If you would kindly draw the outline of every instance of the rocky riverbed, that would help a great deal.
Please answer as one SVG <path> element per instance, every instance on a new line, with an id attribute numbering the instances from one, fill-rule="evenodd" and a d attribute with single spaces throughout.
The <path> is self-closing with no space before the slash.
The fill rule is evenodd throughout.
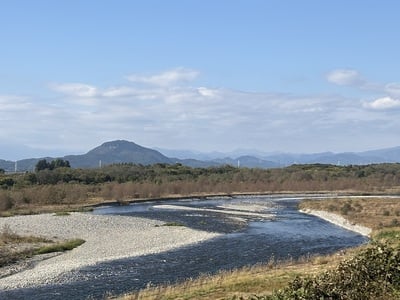
<path id="1" fill-rule="evenodd" d="M 2 290 L 57 283 L 62 275 L 73 270 L 103 262 L 130 257 L 159 253 L 183 246 L 193 244 L 216 237 L 218 233 L 202 231 L 180 226 L 162 226 L 165 222 L 129 216 L 116 216 L 94 215 L 82 213 L 72 213 L 66 216 L 59 216 L 48 214 L 0 218 L 0 228 L 7 226 L 14 232 L 21 235 L 35 235 L 58 240 L 80 238 L 87 242 L 71 251 L 47 258 L 36 260 L 15 267 L 20 269 L 14 274 L 0 279 L 0 286 Z M 0 271 L 11 273 L 9 268 Z"/>
<path id="2" fill-rule="evenodd" d="M 301 210 L 301 212 L 315 216 L 325 220 L 331 223 L 341 227 L 355 232 L 360 234 L 364 236 L 370 236 L 370 235 L 372 231 L 370 228 L 357 224 L 352 223 L 341 216 L 340 215 L 324 211 L 315 210 L 309 209 L 304 209 L 306 210 Z"/>
<path id="3" fill-rule="evenodd" d="M 148 283 L 155 284 L 172 283 L 205 274 L 212 274 L 222 270 L 228 270 L 267 262 L 272 259 L 293 259 L 314 254 L 330 253 L 366 242 L 367 238 L 333 225 L 318 218 L 301 213 L 296 209 L 301 197 L 265 196 L 247 197 L 192 199 L 165 202 L 155 201 L 124 206 L 110 206 L 97 208 L 92 214 L 75 213 L 65 216 L 58 216 L 49 214 L 6 218 L 0 219 L 0 227 L 9 226 L 12 231 L 24 235 L 39 235 L 56 240 L 76 238 L 85 239 L 86 243 L 69 252 L 24 263 L 15 274 L 2 277 L 0 268 L 0 298 L 11 299 L 86 299 L 90 297 L 100 300 L 106 293 L 119 294 L 145 287 Z"/>

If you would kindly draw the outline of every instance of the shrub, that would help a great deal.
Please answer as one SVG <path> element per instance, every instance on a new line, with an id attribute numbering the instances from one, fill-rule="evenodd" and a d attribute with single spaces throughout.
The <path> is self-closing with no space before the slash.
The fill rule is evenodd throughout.
<path id="1" fill-rule="evenodd" d="M 353 210 L 353 208 L 350 203 L 346 202 L 348 203 L 345 203 L 341 208 L 341 212 L 343 215 L 347 215 L 349 212 Z"/>
<path id="2" fill-rule="evenodd" d="M 14 206 L 14 203 L 8 192 L 0 190 L 0 211 L 6 211 L 10 209 Z"/>
<path id="3" fill-rule="evenodd" d="M 375 246 L 367 248 L 351 259 L 340 264 L 336 270 L 332 270 L 315 277 L 297 278 L 285 289 L 265 298 L 254 298 L 257 299 L 283 300 L 290 299 L 339 299 L 357 300 L 360 299 L 394 299 L 400 294 L 400 247 L 392 247 L 382 244 L 376 244 Z"/>
<path id="4" fill-rule="evenodd" d="M 72 239 L 74 240 L 69 240 L 65 242 L 62 242 L 40 248 L 35 251 L 35 254 L 43 254 L 55 252 L 62 252 L 66 251 L 71 250 L 83 244 L 85 241 L 81 239 Z"/>

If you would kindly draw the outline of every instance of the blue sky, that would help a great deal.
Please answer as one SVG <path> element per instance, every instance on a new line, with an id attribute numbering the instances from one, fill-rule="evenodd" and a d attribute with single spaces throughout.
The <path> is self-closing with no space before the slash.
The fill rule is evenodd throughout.
<path id="1" fill-rule="evenodd" d="M 246 1 L 201 0 L 140 1 L 64 0 L 54 1 L 0 0 L 0 158 L 13 160 L 35 156 L 83 153 L 106 141 L 124 139 L 149 147 L 206 151 L 229 151 L 240 148 L 255 149 L 266 152 L 281 151 L 287 152 L 358 151 L 398 146 L 400 129 L 400 43 L 398 39 L 400 2 L 394 0 L 370 1 L 318 1 L 314 0 Z"/>

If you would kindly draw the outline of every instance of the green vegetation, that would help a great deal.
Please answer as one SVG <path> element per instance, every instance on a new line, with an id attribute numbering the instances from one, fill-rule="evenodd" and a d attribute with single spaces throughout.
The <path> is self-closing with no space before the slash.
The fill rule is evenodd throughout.
<path id="1" fill-rule="evenodd" d="M 81 239 L 74 239 L 63 242 L 61 242 L 46 246 L 42 247 L 34 251 L 35 254 L 43 254 L 55 252 L 62 252 L 66 251 L 71 250 L 83 244 L 85 241 Z"/>
<path id="2" fill-rule="evenodd" d="M 286 300 L 299 299 L 303 300 L 326 299 L 381 299 L 390 300 L 399 299 L 400 295 L 400 228 L 392 226 L 390 221 L 400 208 L 400 198 L 365 197 L 355 198 L 336 198 L 321 200 L 307 200 L 300 203 L 300 208 L 330 211 L 341 215 L 353 223 L 371 227 L 372 231 L 373 242 L 369 245 L 354 249 L 349 249 L 336 254 L 306 258 L 296 261 L 276 262 L 272 261 L 265 265 L 226 272 L 211 276 L 205 276 L 173 285 L 150 287 L 119 298 L 124 300 L 143 299 L 214 299 L 241 300 Z M 385 211 L 390 211 L 389 217 Z"/>
<path id="3" fill-rule="evenodd" d="M 367 299 L 399 299 L 400 295 L 400 247 L 395 248 L 382 244 L 377 244 L 361 251 L 355 256 L 350 259 L 343 262 L 336 268 L 313 277 L 299 277 L 292 281 L 289 286 L 271 296 L 252 297 L 255 300 L 262 300 L 311 299 L 346 299 L 350 300 Z"/>
<path id="4" fill-rule="evenodd" d="M 383 230 L 378 233 L 374 238 L 374 239 L 379 240 L 385 240 L 396 241 L 400 242 L 400 230 L 398 229 L 396 230 Z"/>
<path id="5" fill-rule="evenodd" d="M 7 226 L 5 226 L 0 233 L 0 267 L 6 266 L 31 257 L 38 254 L 42 254 L 54 252 L 61 252 L 71 250 L 79 246 L 85 242 L 84 240 L 78 239 L 55 243 L 48 239 L 40 237 L 30 236 L 22 236 L 15 233 Z"/>
<path id="6" fill-rule="evenodd" d="M 179 226 L 177 227 L 181 226 L 184 226 L 184 224 L 177 222 L 169 222 L 162 225 L 163 226 Z"/>
<path id="7" fill-rule="evenodd" d="M 8 226 L 4 226 L 0 234 L 0 267 L 2 267 L 27 258 L 33 256 L 33 251 L 32 247 L 17 247 L 20 245 L 28 244 L 30 245 L 44 243 L 49 243 L 50 241 L 46 239 L 40 237 L 26 236 L 22 236 L 18 235 L 11 230 Z"/>
<path id="8" fill-rule="evenodd" d="M 49 170 L 53 170 L 59 168 L 70 168 L 70 164 L 69 161 L 64 160 L 60 159 L 56 159 L 51 161 L 52 162 L 47 162 L 47 160 L 43 159 L 41 160 L 39 160 L 35 167 L 36 172 L 37 171 L 40 171 L 48 169 Z"/>
<path id="9" fill-rule="evenodd" d="M 54 214 L 56 216 L 68 216 L 71 214 L 69 212 L 65 211 L 59 211 Z"/>
<path id="10" fill-rule="evenodd" d="M 309 300 L 322 299 L 355 300 L 361 299 L 370 300 L 380 299 L 390 300 L 399 299 L 400 293 L 400 247 L 377 243 L 351 252 L 343 257 L 335 255 L 311 258 L 305 261 L 275 263 L 222 273 L 212 276 L 206 276 L 193 280 L 189 280 L 183 283 L 167 286 L 149 287 L 141 291 L 120 297 L 121 300 L 146 299 L 214 299 L 247 300 Z"/>
<path id="11" fill-rule="evenodd" d="M 34 173 L 16 174 L 0 174 L 0 214 L 21 213 L 31 213 L 37 211 L 51 211 L 67 207 L 71 210 L 84 206 L 110 200 L 125 204 L 128 200 L 185 196 L 193 195 L 249 193 L 334 191 L 373 193 L 394 193 L 400 191 L 400 164 L 381 164 L 362 166 L 339 166 L 318 164 L 310 165 L 295 165 L 280 169 L 259 169 L 237 168 L 230 166 L 224 166 L 204 168 L 192 168 L 181 165 L 156 164 L 151 166 L 128 164 L 111 165 L 100 169 L 76 169 L 65 167 L 65 162 L 54 163 L 58 167 L 42 169 Z M 350 207 L 344 207 L 344 213 L 350 213 Z M 395 220 L 394 212 L 388 211 Z"/>
<path id="12" fill-rule="evenodd" d="M 27 236 L 21 236 L 15 233 L 11 230 L 9 226 L 4 226 L 1 232 L 0 233 L 0 246 L 3 246 L 9 244 L 33 243 L 46 242 L 50 242 L 50 240 L 43 238 L 39 237 Z"/>
<path id="13" fill-rule="evenodd" d="M 67 211 L 79 210 L 87 206 L 110 200 L 124 205 L 133 200 L 214 194 L 290 192 L 340 192 L 363 194 L 400 193 L 400 164 L 376 164 L 364 166 L 339 166 L 319 164 L 309 165 L 295 165 L 280 169 L 252 169 L 227 166 L 204 168 L 192 168 L 181 165 L 158 164 L 150 166 L 127 164 L 113 165 L 98 169 L 73 169 L 59 163 L 57 167 L 39 168 L 35 173 L 15 174 L 0 174 L 0 215 L 7 216 L 14 214 L 56 211 L 62 216 Z M 399 294 L 400 200 L 396 199 L 359 197 L 361 198 L 342 198 L 320 201 L 306 201 L 299 207 L 329 211 L 343 216 L 351 222 L 373 228 L 372 235 L 376 243 L 360 250 L 347 252 L 345 256 L 336 255 L 297 262 L 288 262 L 223 273 L 194 280 L 172 286 L 154 287 L 126 296 L 126 299 L 162 299 L 178 299 L 399 299 Z M 42 248 L 36 251 L 24 250 L 17 257 L 10 253 L 10 248 L 0 244 L 0 257 L 5 257 L 8 263 L 16 259 L 34 254 L 68 250 L 81 244 L 82 239 Z M 181 226 L 181 224 L 168 223 L 163 226 Z"/>

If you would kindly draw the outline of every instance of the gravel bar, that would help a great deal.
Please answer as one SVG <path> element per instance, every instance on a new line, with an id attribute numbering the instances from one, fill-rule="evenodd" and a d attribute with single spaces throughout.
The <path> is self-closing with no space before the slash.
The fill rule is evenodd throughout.
<path id="1" fill-rule="evenodd" d="M 372 231 L 370 228 L 360 225 L 352 223 L 341 216 L 340 215 L 324 211 L 313 210 L 309 209 L 304 209 L 306 210 L 300 210 L 300 213 L 301 212 L 315 216 L 325 220 L 331 223 L 346 229 L 360 234 L 361 235 L 369 237 Z"/>
<path id="2" fill-rule="evenodd" d="M 180 226 L 161 226 L 164 222 L 129 216 L 117 216 L 95 215 L 84 213 L 72 213 L 65 216 L 58 216 L 51 214 L 46 214 L 0 218 L 0 229 L 7 225 L 14 232 L 21 235 L 27 235 L 40 236 L 57 240 L 80 238 L 86 240 L 84 244 L 72 250 L 36 263 L 33 267 L 0 279 L 0 290 L 39 286 L 39 285 L 60 283 L 60 277 L 73 270 L 103 262 L 124 258 L 159 253 L 176 248 L 193 244 L 219 236 L 221 234 L 196 230 Z"/>

